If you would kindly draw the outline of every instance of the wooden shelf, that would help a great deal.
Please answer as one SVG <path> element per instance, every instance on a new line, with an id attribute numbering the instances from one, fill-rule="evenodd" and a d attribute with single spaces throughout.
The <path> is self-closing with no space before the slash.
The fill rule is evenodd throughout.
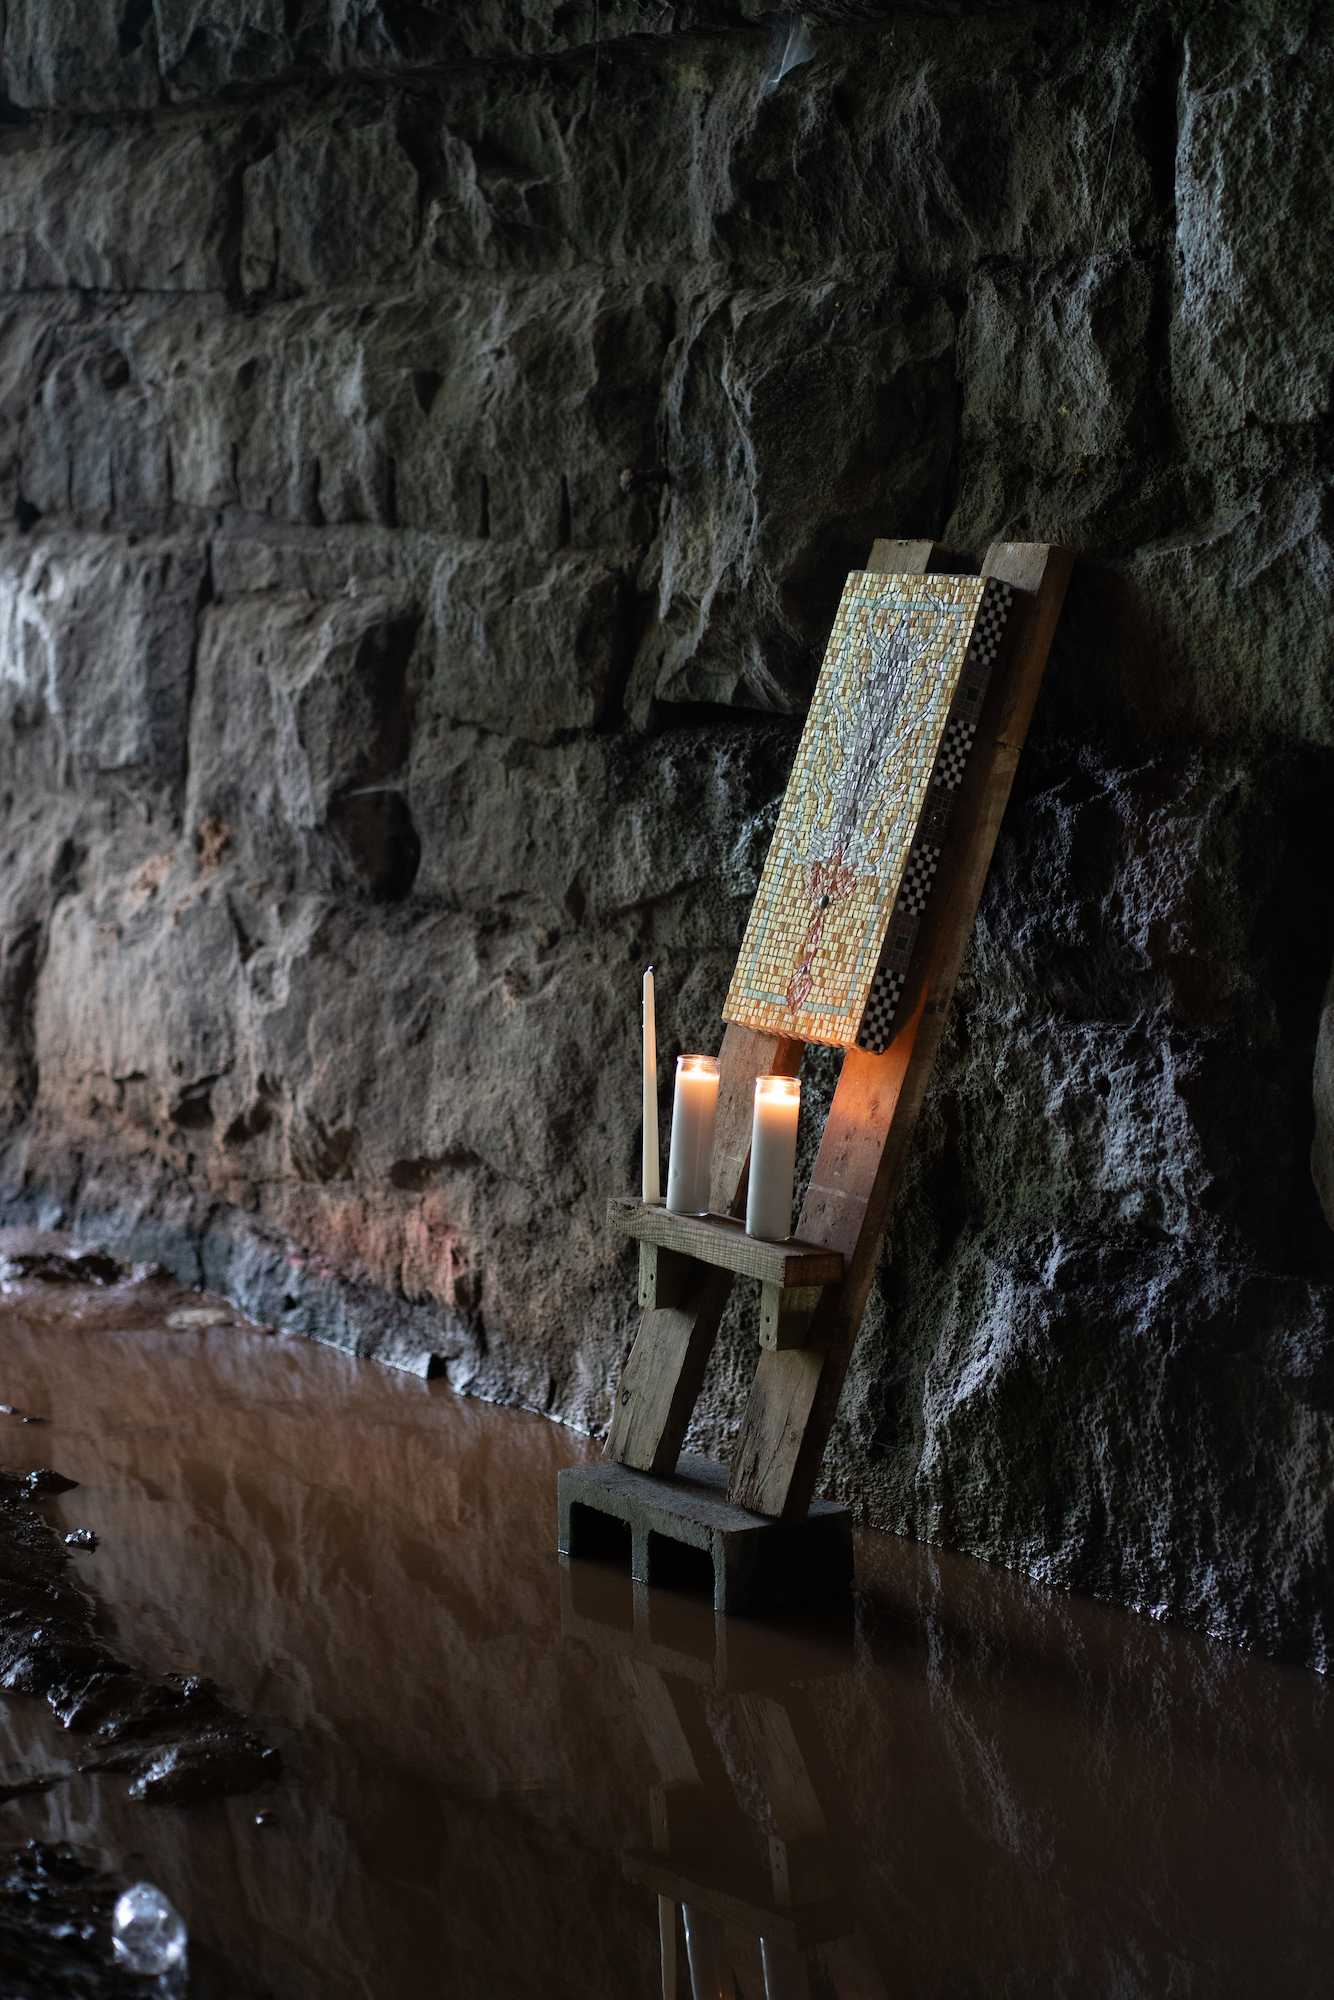
<path id="1" fill-rule="evenodd" d="M 622 1869 L 628 1879 L 674 1901 L 701 1908 L 724 1923 L 798 1951 L 845 1936 L 854 1929 L 856 1918 L 848 1904 L 837 1898 L 787 1908 L 756 1898 L 754 1883 L 721 1879 L 714 1869 L 703 1870 L 658 1851 L 633 1850 L 622 1854 Z"/>
<path id="2" fill-rule="evenodd" d="M 639 1197 L 625 1196 L 610 1199 L 607 1214 L 608 1226 L 616 1232 L 726 1270 L 785 1288 L 833 1285 L 842 1281 L 844 1267 L 842 1253 L 795 1238 L 775 1244 L 747 1236 L 742 1220 L 715 1214 L 699 1217 L 674 1214 L 661 1205 L 646 1205 Z"/>

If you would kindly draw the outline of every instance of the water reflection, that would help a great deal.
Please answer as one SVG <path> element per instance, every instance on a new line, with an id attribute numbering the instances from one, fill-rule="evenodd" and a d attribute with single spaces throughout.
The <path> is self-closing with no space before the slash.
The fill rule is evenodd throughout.
<path id="1" fill-rule="evenodd" d="M 858 1537 L 858 1594 L 843 1621 L 719 1622 L 702 1602 L 637 1588 L 615 1566 L 556 1561 L 555 1471 L 597 1449 L 542 1420 L 459 1400 L 448 1389 L 297 1341 L 166 1320 L 188 1302 L 164 1288 L 31 1286 L 0 1300 L 0 1401 L 51 1420 L 37 1427 L 0 1414 L 0 1462 L 19 1471 L 50 1464 L 81 1483 L 45 1505 L 63 1530 L 90 1529 L 98 1546 L 74 1558 L 102 1603 L 109 1640 L 146 1669 L 207 1673 L 283 1747 L 285 1775 L 278 1794 L 154 1812 L 130 1802 L 124 1778 L 75 1771 L 79 1746 L 40 1703 L 7 1696 L 0 1722 L 0 1789 L 40 1775 L 53 1785 L 0 1803 L 0 1835 L 71 1840 L 160 1885 L 188 1922 L 195 1994 L 305 1996 L 559 1996 L 735 1994 L 742 1999 L 878 2000 L 888 1994 L 1318 1995 L 1330 1990 L 1334 1777 L 1325 1687 L 1318 1679 L 886 1537 Z"/>
<path id="2" fill-rule="evenodd" d="M 854 1670 L 852 1606 L 777 1623 L 716 1616 L 707 1600 L 632 1584 L 627 1572 L 564 1558 L 562 1630 L 614 1656 L 659 1776 L 647 1792 L 653 1845 L 622 1854 L 623 1873 L 657 1896 L 663 2000 L 676 2000 L 682 1936 L 692 2000 L 735 2000 L 738 1991 L 757 2000 L 810 2000 L 813 1969 L 841 2000 L 885 2000 L 886 1989 L 852 1907 L 859 1862 L 839 1836 L 851 1822 L 849 1806 L 822 1739 L 817 1713 L 819 1685 Z"/>

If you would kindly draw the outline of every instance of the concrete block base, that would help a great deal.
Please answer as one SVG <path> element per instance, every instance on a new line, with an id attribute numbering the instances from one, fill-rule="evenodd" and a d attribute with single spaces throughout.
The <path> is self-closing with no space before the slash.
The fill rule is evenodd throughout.
<path id="1" fill-rule="evenodd" d="M 850 1513 L 836 1503 L 816 1500 L 804 1520 L 774 1520 L 727 1502 L 728 1468 L 705 1458 L 681 1454 L 675 1476 L 666 1480 L 609 1462 L 565 1469 L 558 1474 L 559 1549 L 562 1555 L 626 1559 L 637 1583 L 695 1589 L 711 1581 L 713 1609 L 725 1613 L 753 1613 L 842 1594 L 849 1588 L 853 1573 Z"/>

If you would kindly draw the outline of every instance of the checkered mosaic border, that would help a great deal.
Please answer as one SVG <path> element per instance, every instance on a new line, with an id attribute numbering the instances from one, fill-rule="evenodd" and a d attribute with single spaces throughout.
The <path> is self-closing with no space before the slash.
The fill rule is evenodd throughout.
<path id="1" fill-rule="evenodd" d="M 951 710 L 902 885 L 871 986 L 855 1046 L 878 1055 L 888 1046 L 895 1014 L 903 992 L 921 920 L 939 863 L 942 836 L 976 736 L 977 722 L 1013 600 L 1012 587 L 996 578 L 988 580 Z"/>

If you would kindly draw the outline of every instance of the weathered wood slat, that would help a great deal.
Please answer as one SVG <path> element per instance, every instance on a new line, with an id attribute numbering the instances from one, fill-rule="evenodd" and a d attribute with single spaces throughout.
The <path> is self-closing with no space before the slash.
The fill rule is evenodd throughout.
<path id="1" fill-rule="evenodd" d="M 654 1244 L 641 1241 L 639 1249 L 639 1303 L 641 1310 L 682 1306 L 687 1295 L 693 1277 L 690 1258 L 659 1248 Z"/>
<path id="2" fill-rule="evenodd" d="M 818 1304 L 822 1287 L 817 1285 L 786 1288 L 768 1282 L 761 1287 L 760 1347 L 773 1349 L 796 1348 L 805 1346 L 814 1312 Z"/>
<path id="3" fill-rule="evenodd" d="M 797 1230 L 801 1238 L 839 1249 L 845 1260 L 844 1283 L 824 1290 L 804 1348 L 761 1352 L 732 1470 L 728 1498 L 759 1513 L 804 1516 L 814 1491 L 840 1392 L 971 930 L 1072 566 L 1070 553 L 1040 544 L 995 544 L 982 569 L 1016 588 L 1004 657 L 998 663 L 960 789 L 889 1048 L 878 1057 L 854 1049 L 847 1053 Z"/>
<path id="4" fill-rule="evenodd" d="M 700 1217 L 676 1214 L 659 1205 L 649 1205 L 633 1195 L 609 1200 L 606 1223 L 613 1231 L 669 1251 L 683 1253 L 705 1263 L 784 1288 L 817 1286 L 842 1280 L 843 1257 L 823 1246 L 793 1238 L 779 1244 L 749 1237 L 741 1218 L 719 1215 Z"/>
<path id="5" fill-rule="evenodd" d="M 949 550 L 931 540 L 903 540 L 876 538 L 864 567 L 867 573 L 918 575 L 949 572 L 951 568 Z"/>
<path id="6" fill-rule="evenodd" d="M 680 1307 L 646 1309 L 618 1386 L 612 1424 L 603 1456 L 625 1465 L 664 1477 L 673 1473 L 703 1378 L 704 1371 L 733 1280 L 731 1271 L 695 1264 L 696 1279 Z"/>

